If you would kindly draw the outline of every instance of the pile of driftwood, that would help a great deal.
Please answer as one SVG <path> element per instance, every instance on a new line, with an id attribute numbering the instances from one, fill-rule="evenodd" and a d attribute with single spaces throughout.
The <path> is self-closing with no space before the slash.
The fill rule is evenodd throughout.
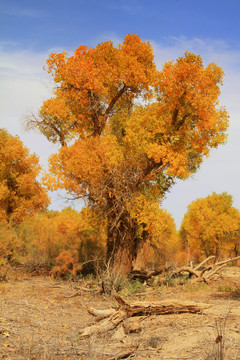
<path id="1" fill-rule="evenodd" d="M 132 279 L 138 279 L 141 281 L 148 281 L 153 278 L 156 277 L 157 282 L 160 284 L 164 284 L 166 281 L 166 274 L 168 277 L 168 279 L 173 279 L 177 277 L 182 274 L 186 274 L 188 279 L 189 279 L 193 282 L 203 282 L 208 283 L 212 279 L 214 275 L 218 274 L 222 268 L 226 266 L 228 262 L 229 263 L 240 259 L 240 256 L 222 261 L 218 261 L 211 264 L 208 263 L 215 258 L 215 256 L 210 256 L 199 264 L 195 266 L 191 265 L 182 267 L 174 270 L 170 268 L 166 271 L 161 270 L 159 271 L 141 271 L 137 270 L 133 271 L 131 275 Z"/>

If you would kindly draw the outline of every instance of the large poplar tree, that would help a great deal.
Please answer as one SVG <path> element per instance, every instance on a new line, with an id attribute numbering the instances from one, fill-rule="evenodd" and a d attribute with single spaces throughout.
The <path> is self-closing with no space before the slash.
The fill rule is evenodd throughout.
<path id="1" fill-rule="evenodd" d="M 56 85 L 52 98 L 44 102 L 40 110 L 38 118 L 32 118 L 28 125 L 39 129 L 50 141 L 61 144 L 59 151 L 50 158 L 50 169 L 52 177 L 49 183 L 51 188 L 64 188 L 76 198 L 84 198 L 89 206 L 96 206 L 104 212 L 108 220 L 107 259 L 111 261 L 114 271 L 124 273 L 130 270 L 138 249 L 147 237 L 151 237 L 152 227 L 160 201 L 176 179 L 186 179 L 197 171 L 204 157 L 208 155 L 211 148 L 225 142 L 228 117 L 226 110 L 217 106 L 223 74 L 222 69 L 213 63 L 204 68 L 201 57 L 188 52 L 174 62 L 167 62 L 162 70 L 157 70 L 154 60 L 153 50 L 149 42 L 143 42 L 138 35 L 127 35 L 123 43 L 114 48 L 112 41 L 101 43 L 94 48 L 80 46 L 71 57 L 64 52 L 51 54 L 47 61 L 48 69 Z"/>

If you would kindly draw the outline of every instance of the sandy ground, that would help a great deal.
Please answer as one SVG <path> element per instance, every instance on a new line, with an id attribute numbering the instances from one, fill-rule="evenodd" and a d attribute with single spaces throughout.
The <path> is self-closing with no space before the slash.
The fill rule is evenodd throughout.
<path id="1" fill-rule="evenodd" d="M 240 359 L 240 295 L 234 296 L 233 290 L 240 287 L 240 267 L 228 267 L 222 270 L 223 277 L 208 285 L 204 284 L 193 285 L 187 284 L 175 287 L 169 287 L 163 286 L 156 289 L 148 289 L 144 295 L 128 295 L 125 299 L 129 302 L 138 300 L 151 302 L 161 300 L 176 299 L 180 301 L 187 300 L 195 302 L 207 303 L 212 306 L 197 314 L 179 314 L 159 316 L 143 316 L 130 318 L 113 330 L 101 335 L 93 335 L 87 339 L 80 339 L 79 331 L 85 327 L 95 323 L 95 319 L 86 311 L 90 307 L 104 309 L 117 306 L 114 298 L 108 295 L 99 295 L 94 289 L 94 283 L 81 281 L 77 282 L 54 280 L 48 277 L 27 275 L 16 269 L 9 272 L 6 281 L 0 283 L 0 359 L 26 360 L 31 359 L 53 360 L 108 359 L 120 359 L 119 355 L 138 346 L 136 350 L 130 355 L 129 359 L 196 360 L 213 360 L 217 359 L 234 360 Z M 215 343 L 218 335 L 217 327 L 222 327 L 225 320 L 226 322 L 222 340 L 225 344 L 224 357 L 217 353 L 220 347 L 220 343 Z M 129 332 L 128 328 L 137 324 L 138 332 Z"/>

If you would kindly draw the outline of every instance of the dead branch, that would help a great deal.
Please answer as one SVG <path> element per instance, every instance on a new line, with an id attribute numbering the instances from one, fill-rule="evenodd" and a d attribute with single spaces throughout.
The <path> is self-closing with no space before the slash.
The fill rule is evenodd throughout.
<path id="1" fill-rule="evenodd" d="M 214 256 L 210 256 L 195 267 L 193 268 L 186 266 L 183 267 L 174 271 L 171 275 L 173 277 L 183 272 L 185 272 L 189 273 L 189 278 L 193 275 L 196 277 L 191 281 L 196 282 L 202 282 L 208 283 L 208 282 L 212 277 L 214 275 L 219 272 L 222 268 L 226 266 L 227 263 L 232 262 L 240 258 L 240 256 L 212 264 L 205 267 L 200 271 L 199 269 L 210 260 L 216 257 Z"/>
<path id="2" fill-rule="evenodd" d="M 193 269 L 198 270 L 200 268 L 206 263 L 210 260 L 214 258 L 215 258 L 214 254 L 213 256 L 211 256 L 204 260 Z"/>
<path id="3" fill-rule="evenodd" d="M 110 309 L 100 310 L 92 308 L 89 308 L 88 310 L 89 314 L 99 317 L 98 316 L 104 317 L 108 317 L 116 313 L 116 310 L 114 309 Z"/>
<path id="4" fill-rule="evenodd" d="M 127 317 L 147 315 L 163 315 L 168 314 L 191 313 L 197 313 L 205 308 L 210 307 L 206 304 L 197 303 L 199 304 L 189 302 L 184 302 L 178 303 L 180 302 L 172 300 L 166 301 L 159 301 L 151 303 L 147 302 L 135 302 L 130 305 L 123 300 L 119 295 L 115 295 L 115 299 L 123 310 L 127 313 Z"/>
<path id="5" fill-rule="evenodd" d="M 210 307 L 211 305 L 200 303 L 187 302 L 185 301 L 180 303 L 180 302 L 172 300 L 166 301 L 161 301 L 149 303 L 150 302 L 135 302 L 131 304 L 128 303 L 118 295 L 115 295 L 115 299 L 119 305 L 119 309 L 117 311 L 113 309 L 102 310 L 98 310 L 91 308 L 87 311 L 95 316 L 104 316 L 105 320 L 98 323 L 88 327 L 80 331 L 80 336 L 83 337 L 91 336 L 92 335 L 106 332 L 115 328 L 126 319 L 133 316 L 142 316 L 174 314 L 187 313 L 199 313 L 204 309 Z"/>
<path id="6" fill-rule="evenodd" d="M 219 262 L 215 263 L 214 265 L 218 266 L 223 264 L 227 264 L 226 263 L 234 261 L 240 259 L 240 256 L 239 256 L 229 259 Z"/>
<path id="7" fill-rule="evenodd" d="M 194 275 L 198 278 L 199 277 L 199 273 L 193 268 L 186 266 L 183 267 L 177 270 L 172 273 L 172 276 L 174 276 L 183 272 L 187 272 L 192 275 Z"/>
<path id="8" fill-rule="evenodd" d="M 80 331 L 80 337 L 85 337 L 90 336 L 94 334 L 98 334 L 106 332 L 111 330 L 118 326 L 127 316 L 126 312 L 122 310 L 119 310 L 113 314 L 102 322 L 101 323 L 90 326 Z"/>
<path id="9" fill-rule="evenodd" d="M 218 267 L 214 269 L 213 270 L 213 271 L 208 274 L 208 278 L 210 278 L 215 274 L 221 270 L 222 268 L 226 266 L 226 264 L 222 264 L 224 265 Z"/>

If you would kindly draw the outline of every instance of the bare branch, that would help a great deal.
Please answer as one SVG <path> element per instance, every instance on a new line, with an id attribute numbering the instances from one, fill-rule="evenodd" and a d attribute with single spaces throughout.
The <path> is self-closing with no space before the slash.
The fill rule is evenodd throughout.
<path id="1" fill-rule="evenodd" d="M 215 256 L 212 256 L 208 257 L 208 258 L 204 260 L 194 268 L 194 270 L 198 270 L 200 268 L 206 263 L 210 260 L 214 258 L 215 258 Z"/>

